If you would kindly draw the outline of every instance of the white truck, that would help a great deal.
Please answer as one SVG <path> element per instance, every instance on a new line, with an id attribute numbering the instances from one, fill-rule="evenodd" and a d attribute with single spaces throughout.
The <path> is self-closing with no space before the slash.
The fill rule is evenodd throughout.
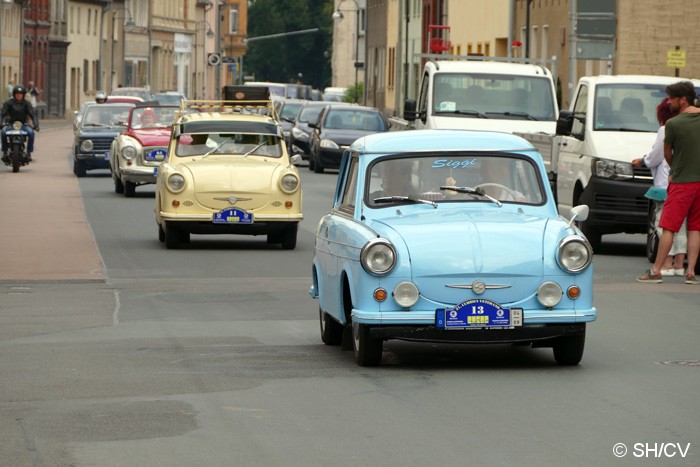
<path id="1" fill-rule="evenodd" d="M 542 154 L 549 169 L 560 213 L 565 214 L 574 206 L 585 203 L 590 209 L 589 218 L 580 225 L 582 230 L 595 250 L 600 249 L 601 235 L 616 233 L 648 233 L 649 202 L 644 195 L 653 182 L 649 168 L 632 168 L 632 160 L 641 157 L 650 150 L 659 127 L 655 108 L 666 95 L 665 87 L 682 79 L 674 77 L 631 75 L 605 75 L 580 78 L 569 110 L 561 111 L 554 134 L 534 134 L 530 132 L 515 132 L 530 141 Z"/>
<path id="2" fill-rule="evenodd" d="M 391 118 L 392 129 L 468 129 L 534 133 L 539 132 L 554 133 L 558 111 L 556 91 L 551 72 L 543 66 L 531 64 L 475 60 L 438 60 L 425 62 L 417 101 L 406 98 L 403 119 Z"/>

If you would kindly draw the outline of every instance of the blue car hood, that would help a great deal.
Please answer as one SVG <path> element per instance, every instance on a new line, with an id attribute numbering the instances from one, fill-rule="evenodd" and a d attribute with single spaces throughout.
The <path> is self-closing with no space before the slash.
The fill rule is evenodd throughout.
<path id="1" fill-rule="evenodd" d="M 410 260 L 411 279 L 416 283 L 423 294 L 436 301 L 457 303 L 464 291 L 444 286 L 451 283 L 470 284 L 476 280 L 508 283 L 511 294 L 518 296 L 518 290 L 531 293 L 533 284 L 539 284 L 543 274 L 543 239 L 545 230 L 550 219 L 515 212 L 495 211 L 474 211 L 456 210 L 442 213 L 439 208 L 428 212 L 374 220 L 370 226 L 380 234 L 391 240 L 396 245 L 400 255 L 407 250 Z"/>

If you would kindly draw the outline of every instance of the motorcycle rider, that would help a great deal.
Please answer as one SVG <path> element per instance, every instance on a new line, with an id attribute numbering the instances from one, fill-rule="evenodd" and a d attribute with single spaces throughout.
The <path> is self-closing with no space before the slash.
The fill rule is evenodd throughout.
<path id="1" fill-rule="evenodd" d="M 107 101 L 107 96 L 106 92 L 102 91 L 98 91 L 95 96 L 95 102 L 100 104 L 108 102 Z"/>
<path id="2" fill-rule="evenodd" d="M 2 161 L 8 164 L 8 146 L 5 123 L 10 122 L 19 121 L 23 123 L 23 128 L 28 134 L 27 160 L 32 161 L 31 154 L 34 148 L 34 144 L 35 134 L 33 130 L 39 131 L 39 121 L 34 109 L 29 100 L 25 99 L 27 92 L 26 88 L 21 85 L 16 85 L 12 91 L 12 97 L 3 103 L 2 107 L 0 120 L 2 123 Z M 28 121 L 30 117 L 33 124 L 33 129 L 29 126 Z"/>

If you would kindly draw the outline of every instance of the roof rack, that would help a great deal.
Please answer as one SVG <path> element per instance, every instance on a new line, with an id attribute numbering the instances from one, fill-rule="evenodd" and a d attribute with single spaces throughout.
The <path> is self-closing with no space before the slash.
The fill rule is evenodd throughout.
<path id="1" fill-rule="evenodd" d="M 267 115 L 279 122 L 279 118 L 271 100 L 206 100 L 196 99 L 194 100 L 182 100 L 180 104 L 180 111 L 193 110 L 197 110 L 201 112 L 210 112 L 233 113 L 248 114 Z"/>

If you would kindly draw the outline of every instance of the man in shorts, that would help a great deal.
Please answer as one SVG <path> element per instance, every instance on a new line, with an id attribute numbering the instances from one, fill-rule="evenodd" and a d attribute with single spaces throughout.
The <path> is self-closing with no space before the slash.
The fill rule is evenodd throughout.
<path id="1" fill-rule="evenodd" d="M 680 112 L 677 116 L 667 122 L 664 143 L 664 157 L 671 168 L 667 198 L 659 225 L 663 230 L 659 243 L 655 264 L 637 281 L 656 283 L 662 282 L 661 269 L 664 260 L 670 251 L 674 235 L 681 227 L 683 222 L 687 217 L 687 252 L 688 268 L 685 275 L 685 283 L 690 284 L 699 284 L 694 274 L 700 248 L 700 109 L 694 106 L 697 96 L 693 84 L 687 80 L 666 86 L 666 92 L 669 98 L 671 110 Z"/>

